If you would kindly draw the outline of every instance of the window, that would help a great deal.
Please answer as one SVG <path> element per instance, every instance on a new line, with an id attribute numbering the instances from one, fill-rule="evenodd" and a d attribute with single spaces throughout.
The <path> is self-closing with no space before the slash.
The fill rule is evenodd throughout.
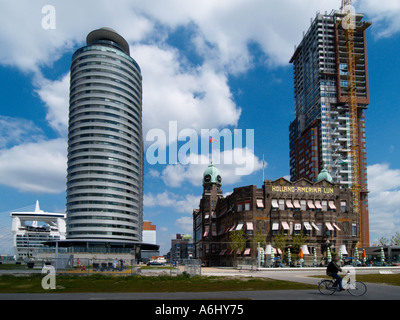
<path id="1" fill-rule="evenodd" d="M 322 201 L 321 207 L 322 205 L 322 211 L 327 211 L 328 210 L 327 205 L 327 201 Z"/>
<path id="2" fill-rule="evenodd" d="M 346 201 L 341 201 L 341 212 L 345 213 L 346 211 L 347 213 L 347 205 Z"/>
<path id="3" fill-rule="evenodd" d="M 354 223 L 352 225 L 352 236 L 357 236 L 357 225 L 358 224 Z"/>
<path id="4" fill-rule="evenodd" d="M 324 225 L 321 223 L 317 223 L 317 228 L 318 228 L 317 232 L 317 236 L 322 236 L 322 230 L 324 229 Z"/>
<path id="5" fill-rule="evenodd" d="M 280 199 L 279 202 L 279 210 L 285 210 L 285 201 L 282 199 Z"/>
<path id="6" fill-rule="evenodd" d="M 250 203 L 251 202 L 247 201 L 245 203 L 245 211 L 249 211 L 250 209 Z"/>
<path id="7" fill-rule="evenodd" d="M 237 212 L 241 212 L 243 209 L 243 204 L 242 203 L 238 203 L 237 206 Z"/>
<path id="8" fill-rule="evenodd" d="M 306 211 L 306 200 L 301 200 L 300 203 L 301 207 L 301 211 Z"/>
<path id="9" fill-rule="evenodd" d="M 272 204 L 272 210 L 274 211 L 278 210 L 279 206 L 278 204 L 278 200 L 276 199 L 272 199 L 271 206 Z"/>

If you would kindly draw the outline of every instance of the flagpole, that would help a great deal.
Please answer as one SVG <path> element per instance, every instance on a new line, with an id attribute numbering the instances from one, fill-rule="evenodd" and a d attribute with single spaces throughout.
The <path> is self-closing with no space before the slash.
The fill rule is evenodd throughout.
<path id="1" fill-rule="evenodd" d="M 211 163 L 212 165 L 213 157 L 213 149 L 212 138 L 210 139 L 211 147 Z"/>
<path id="2" fill-rule="evenodd" d="M 262 183 L 264 184 L 264 179 L 265 181 L 264 176 L 264 152 L 263 154 L 263 179 Z"/>

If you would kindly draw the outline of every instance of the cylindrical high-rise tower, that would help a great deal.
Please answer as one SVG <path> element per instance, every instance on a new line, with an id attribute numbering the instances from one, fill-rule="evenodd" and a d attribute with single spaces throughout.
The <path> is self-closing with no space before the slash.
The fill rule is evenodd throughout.
<path id="1" fill-rule="evenodd" d="M 90 32 L 86 38 L 87 45 L 77 50 L 72 57 L 70 89 L 68 145 L 67 204 L 67 239 L 142 241 L 143 166 L 142 109 L 142 80 L 140 68 L 130 55 L 129 46 L 125 39 L 113 30 L 107 27 Z"/>

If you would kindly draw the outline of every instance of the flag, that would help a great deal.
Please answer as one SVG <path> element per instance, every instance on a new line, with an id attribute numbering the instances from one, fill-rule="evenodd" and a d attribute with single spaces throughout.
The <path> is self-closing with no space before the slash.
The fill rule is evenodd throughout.
<path id="1" fill-rule="evenodd" d="M 212 144 L 213 141 L 217 142 L 217 140 L 212 137 L 210 139 L 211 146 Z"/>

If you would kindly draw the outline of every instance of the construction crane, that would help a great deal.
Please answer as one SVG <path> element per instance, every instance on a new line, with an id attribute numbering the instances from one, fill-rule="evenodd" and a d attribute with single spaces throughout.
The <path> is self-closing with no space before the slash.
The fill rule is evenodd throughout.
<path id="1" fill-rule="evenodd" d="M 342 5 L 341 9 L 344 14 L 346 14 L 342 21 L 342 26 L 345 34 L 347 55 L 347 70 L 349 87 L 348 88 L 348 104 L 349 110 L 351 150 L 350 154 L 352 161 L 352 185 L 351 189 L 353 194 L 353 210 L 356 215 L 358 215 L 359 223 L 359 233 L 360 243 L 362 243 L 364 238 L 361 211 L 361 194 L 360 169 L 360 156 L 358 118 L 357 94 L 356 81 L 356 66 L 359 57 L 356 56 L 354 46 L 354 32 L 362 32 L 372 24 L 369 22 L 364 22 L 358 25 L 356 19 L 354 9 L 352 6 L 352 0 L 342 0 Z"/>

